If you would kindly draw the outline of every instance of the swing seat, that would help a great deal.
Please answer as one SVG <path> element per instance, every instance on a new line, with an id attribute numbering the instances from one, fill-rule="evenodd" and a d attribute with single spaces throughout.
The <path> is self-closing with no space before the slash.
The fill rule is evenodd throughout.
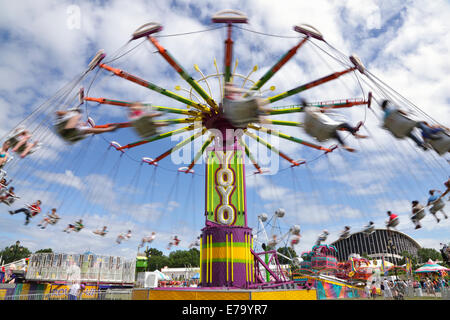
<path id="1" fill-rule="evenodd" d="M 80 133 L 80 131 L 76 128 L 69 129 L 65 129 L 65 127 L 70 119 L 74 116 L 78 115 L 78 112 L 72 110 L 62 117 L 56 119 L 54 123 L 54 127 L 56 132 L 61 138 L 67 142 L 72 143 L 74 143 L 83 139 L 86 138 L 87 135 Z"/>
<path id="2" fill-rule="evenodd" d="M 16 198 L 17 197 L 8 197 L 8 198 L 2 201 L 5 204 L 9 206 L 10 206 L 15 202 Z"/>
<path id="3" fill-rule="evenodd" d="M 397 110 L 390 113 L 384 120 L 383 127 L 393 134 L 397 138 L 402 139 L 409 135 L 417 124 L 417 122 L 407 117 L 402 114 Z"/>
<path id="4" fill-rule="evenodd" d="M 363 230 L 363 234 L 364 232 L 367 236 L 368 235 L 372 234 L 375 230 L 375 226 L 371 226 L 366 228 Z"/>
<path id="5" fill-rule="evenodd" d="M 7 174 L 6 171 L 5 171 L 1 169 L 0 170 L 0 180 L 6 177 Z"/>
<path id="6" fill-rule="evenodd" d="M 38 143 L 30 149 L 28 153 L 29 154 L 31 154 L 35 152 L 39 149 L 40 149 L 42 145 L 41 143 Z M 27 144 L 22 145 L 18 150 L 17 148 L 17 153 L 21 153 L 27 148 Z M 30 143 L 34 143 L 32 142 L 27 142 Z"/>
<path id="7" fill-rule="evenodd" d="M 152 118 L 145 115 L 144 115 L 132 120 L 131 123 L 134 129 L 140 137 L 144 138 L 148 138 L 156 134 L 157 132 L 157 128 Z"/>
<path id="8" fill-rule="evenodd" d="M 223 100 L 223 113 L 225 117 L 234 127 L 239 128 L 245 128 L 251 123 L 259 123 L 260 108 L 262 104 L 262 99 L 253 97 L 252 98 L 246 99 L 233 100 L 225 98 Z"/>
<path id="9" fill-rule="evenodd" d="M 17 128 L 7 135 L 6 140 L 7 141 L 10 143 L 10 148 L 14 148 L 20 140 L 18 138 L 19 135 L 25 131 L 25 128 L 23 127 L 17 127 Z"/>
<path id="10" fill-rule="evenodd" d="M 5 165 L 14 159 L 14 157 L 12 156 L 8 156 L 7 160 L 6 161 L 3 165 L 0 166 L 0 179 L 4 178 L 6 175 L 6 171 L 2 170 L 1 169 L 5 167 Z"/>
<path id="11" fill-rule="evenodd" d="M 434 202 L 431 208 L 429 209 L 430 213 L 435 214 L 440 210 L 441 210 L 445 207 L 445 203 L 444 203 L 441 198 L 440 200 Z"/>
<path id="12" fill-rule="evenodd" d="M 389 220 L 386 224 L 388 228 L 393 227 L 394 227 L 398 226 L 399 222 L 399 218 L 397 218 L 399 217 L 395 218 L 391 220 Z"/>
<path id="13" fill-rule="evenodd" d="M 11 150 L 12 149 L 21 141 L 21 139 L 19 139 L 20 134 L 24 132 L 25 130 L 26 129 L 22 127 L 18 127 L 6 137 L 6 141 L 9 142 Z M 22 145 L 17 151 L 19 153 L 24 151 L 26 147 L 26 144 Z"/>
<path id="14" fill-rule="evenodd" d="M 340 236 L 340 239 L 346 239 L 350 237 L 350 233 L 349 231 L 345 231 L 347 232 L 343 232 Z"/>
<path id="15" fill-rule="evenodd" d="M 425 139 L 425 142 L 432 146 L 432 147 L 439 155 L 443 155 L 448 152 L 450 152 L 450 136 L 447 132 L 443 131 L 439 132 L 435 134 L 440 138 L 436 139 Z"/>
<path id="16" fill-rule="evenodd" d="M 79 141 L 84 139 L 87 136 L 85 134 L 81 134 L 77 129 L 64 129 L 60 130 L 56 129 L 58 130 L 56 131 L 61 138 L 67 142 L 71 143 L 72 144 Z"/>
<path id="17" fill-rule="evenodd" d="M 306 107 L 305 110 L 304 120 L 303 127 L 307 134 L 313 137 L 320 142 L 328 140 L 332 138 L 337 128 L 342 122 L 336 121 L 321 113 L 318 109 L 314 110 L 314 108 L 310 107 Z"/>
<path id="18" fill-rule="evenodd" d="M 426 210 L 422 209 L 421 210 L 417 212 L 417 213 L 413 215 L 411 219 L 414 220 L 418 221 L 422 220 L 425 216 L 425 211 Z"/>
<path id="19" fill-rule="evenodd" d="M 59 218 L 50 218 L 49 223 L 49 224 L 54 225 L 58 222 Z"/>

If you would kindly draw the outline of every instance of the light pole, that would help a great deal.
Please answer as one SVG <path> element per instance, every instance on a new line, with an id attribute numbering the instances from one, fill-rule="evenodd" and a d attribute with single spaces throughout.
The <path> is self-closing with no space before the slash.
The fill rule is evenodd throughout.
<path id="1" fill-rule="evenodd" d="M 397 280 L 398 280 L 397 271 L 395 264 L 395 262 L 394 253 L 393 253 L 396 247 L 395 246 L 393 243 L 392 239 L 390 237 L 388 240 L 388 246 L 391 252 L 392 260 L 394 264 L 394 271 L 396 279 Z"/>
<path id="2" fill-rule="evenodd" d="M 16 243 L 14 245 L 10 246 L 10 250 L 12 254 L 12 261 L 10 262 L 14 262 L 16 259 L 18 252 L 22 252 L 24 247 L 20 246 L 20 241 L 16 241 Z"/>

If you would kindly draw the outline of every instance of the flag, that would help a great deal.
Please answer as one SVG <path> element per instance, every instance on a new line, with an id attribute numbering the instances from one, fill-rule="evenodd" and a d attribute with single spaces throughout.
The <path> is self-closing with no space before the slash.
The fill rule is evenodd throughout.
<path id="1" fill-rule="evenodd" d="M 411 275 L 412 273 L 412 262 L 410 258 L 406 257 L 406 268 L 407 274 Z"/>
<path id="2" fill-rule="evenodd" d="M 356 272 L 355 263 L 353 257 L 350 257 L 351 265 L 351 270 L 354 272 Z"/>
<path id="3" fill-rule="evenodd" d="M 386 276 L 388 272 L 389 271 L 385 269 L 385 263 L 384 256 L 382 256 L 381 271 Z"/>

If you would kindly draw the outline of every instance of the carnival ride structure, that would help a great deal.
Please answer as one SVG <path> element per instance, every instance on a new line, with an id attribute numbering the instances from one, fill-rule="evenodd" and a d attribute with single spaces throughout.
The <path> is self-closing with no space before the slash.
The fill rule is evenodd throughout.
<path id="1" fill-rule="evenodd" d="M 286 161 L 292 170 L 324 156 L 328 157 L 333 151 L 341 149 L 339 145 L 324 146 L 318 143 L 330 141 L 339 128 L 335 123 L 326 123 L 306 109 L 333 115 L 329 110 L 364 106 L 373 113 L 372 102 L 380 103 L 379 97 L 387 98 L 415 108 L 413 104 L 392 90 L 368 70 L 356 55 L 346 56 L 327 43 L 321 33 L 310 25 L 300 24 L 293 27 L 299 41 L 256 81 L 251 79 L 252 73 L 259 69 L 255 66 L 247 76 L 237 72 L 237 58 L 233 69 L 234 51 L 233 31 L 245 29 L 238 26 L 248 23 L 248 17 L 239 11 L 225 10 L 213 15 L 211 22 L 226 29 L 226 39 L 224 45 L 224 63 L 222 73 L 214 59 L 215 73 L 205 75 L 197 64 L 193 67 L 199 75 L 196 80 L 160 42 L 163 25 L 153 22 L 141 26 L 132 35 L 129 43 L 138 40 L 151 44 L 162 58 L 191 88 L 185 89 L 178 85 L 174 88 L 181 93 L 176 93 L 112 65 L 130 51 L 113 56 L 110 61 L 105 61 L 106 55 L 102 50 L 95 55 L 85 71 L 38 108 L 24 121 L 38 126 L 32 131 L 34 137 L 46 139 L 52 131 L 69 144 L 91 144 L 92 137 L 62 130 L 63 122 L 55 122 L 55 129 L 48 125 L 48 118 L 57 110 L 79 111 L 85 106 L 87 120 L 84 126 L 88 128 L 123 132 L 122 128 L 133 128 L 142 140 L 126 143 L 108 140 L 108 150 L 117 150 L 119 157 L 109 174 L 115 179 L 122 159 L 125 155 L 140 164 L 129 185 L 131 202 L 136 199 L 136 192 L 143 164 L 160 168 L 162 161 L 187 146 L 202 139 L 202 143 L 188 165 L 178 168 L 175 179 L 181 174 L 199 175 L 193 168 L 205 156 L 205 225 L 199 238 L 200 256 L 200 286 L 215 288 L 279 288 L 294 284 L 280 268 L 275 248 L 280 241 L 299 234 L 300 228 L 294 225 L 276 241 L 267 237 L 263 243 L 260 236 L 256 239 L 247 221 L 246 158 L 254 168 L 252 175 L 265 176 L 268 172 L 254 155 L 254 150 L 243 138 L 250 139 Z M 320 48 L 317 44 L 322 44 L 332 52 L 331 56 L 341 65 L 343 69 L 271 96 L 266 94 L 277 89 L 274 85 L 264 91 L 263 87 L 307 44 Z M 101 71 L 149 90 L 169 101 L 180 103 L 187 107 L 160 106 L 136 100 L 120 100 L 90 95 L 92 85 Z M 288 105 L 276 105 L 281 101 L 293 99 L 299 94 L 353 74 L 360 86 L 364 82 L 374 93 L 362 91 L 362 98 L 347 98 L 310 103 L 304 102 Z M 311 254 L 302 255 L 304 266 L 319 270 L 335 269 L 337 262 L 333 254 L 333 246 L 318 244 Z M 171 137 L 192 134 L 159 155 L 151 158 L 146 156 L 137 161 L 129 155 L 130 150 Z M 262 137 L 274 137 L 314 150 L 316 156 L 313 160 L 297 159 L 288 155 Z M 130 112 L 129 121 L 100 124 L 95 123 L 91 111 L 114 105 Z M 311 142 L 272 128 L 275 126 L 301 128 L 316 141 Z M 397 132 L 396 118 L 383 125 L 397 138 L 402 139 L 412 130 L 411 126 L 401 132 Z M 291 115 L 304 115 L 303 122 L 273 119 L 272 116 Z M 84 162 L 81 157 L 87 151 L 81 147 L 74 161 L 78 170 Z M 442 156 L 448 147 L 445 137 L 435 151 Z M 92 80 L 86 91 L 78 87 L 93 72 Z M 97 186 L 87 196 L 93 201 L 97 190 L 105 186 Z M 18 158 L 6 168 L 14 174 Z M 64 198 L 70 192 L 66 188 L 62 194 L 61 206 L 67 204 Z M 284 210 L 277 210 L 273 219 L 283 218 Z M 167 131 L 163 128 L 181 124 L 185 127 Z M 260 214 L 259 225 L 263 226 L 268 217 Z M 54 142 L 58 137 L 53 135 L 45 143 Z M 23 180 L 33 173 L 20 173 Z M 257 251 L 259 241 L 267 246 Z M 170 118 L 169 115 L 181 115 L 183 118 Z M 154 183 L 147 192 L 154 193 Z M 88 203 L 80 211 L 87 212 Z"/>

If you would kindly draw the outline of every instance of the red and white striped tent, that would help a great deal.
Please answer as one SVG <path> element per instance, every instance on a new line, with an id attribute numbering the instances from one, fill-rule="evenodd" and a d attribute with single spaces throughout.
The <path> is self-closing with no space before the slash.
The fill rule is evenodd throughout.
<path id="1" fill-rule="evenodd" d="M 434 262 L 430 259 L 426 264 L 419 268 L 414 271 L 416 273 L 434 272 L 445 271 L 450 271 L 450 269 L 449 269 Z"/>

